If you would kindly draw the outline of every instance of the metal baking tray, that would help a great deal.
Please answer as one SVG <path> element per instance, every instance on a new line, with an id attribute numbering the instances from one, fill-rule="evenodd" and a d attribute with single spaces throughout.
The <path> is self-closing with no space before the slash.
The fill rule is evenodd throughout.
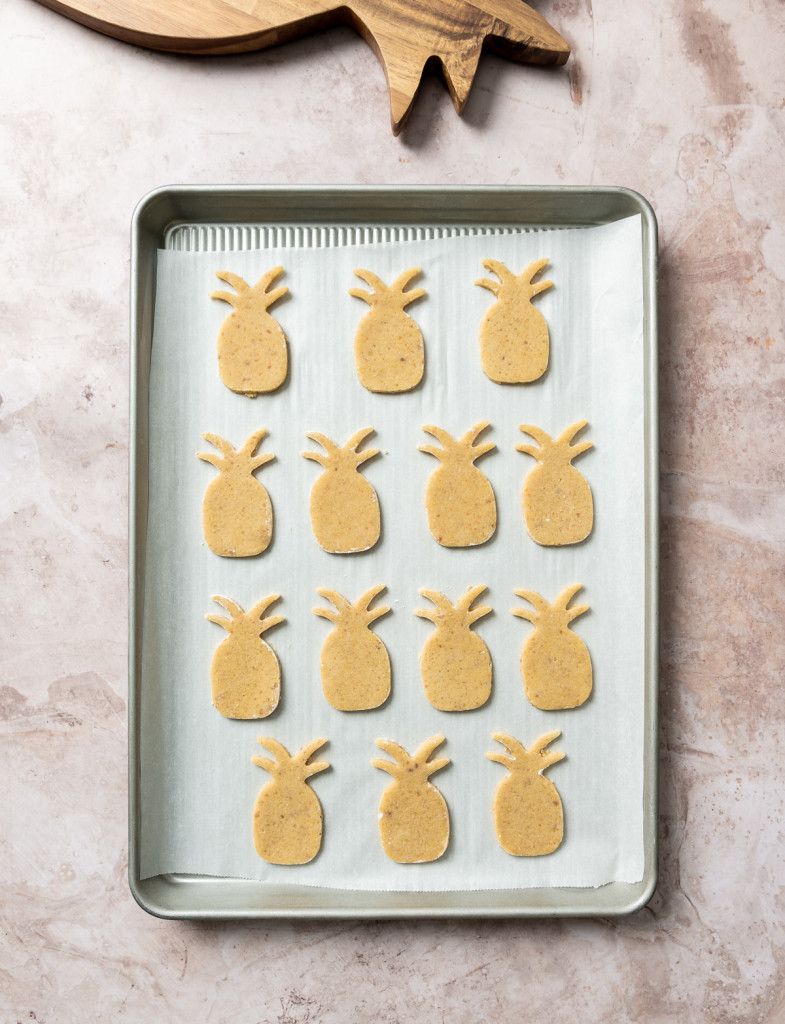
<path id="1" fill-rule="evenodd" d="M 646 904 L 655 889 L 657 872 L 658 502 L 657 339 L 657 222 L 649 204 L 638 193 L 622 188 L 383 186 L 308 187 L 288 186 L 178 186 L 156 189 L 141 200 L 132 218 L 129 602 L 129 882 L 132 893 L 144 910 L 159 917 L 183 919 L 345 918 L 606 916 L 628 914 Z M 473 891 L 406 892 L 341 890 L 298 885 L 279 885 L 229 878 L 169 874 L 140 878 L 140 767 L 143 622 L 150 447 L 148 404 L 158 250 L 172 247 L 189 248 L 189 239 L 216 230 L 236 248 L 254 248 L 267 230 L 297 234 L 298 230 L 408 227 L 417 229 L 578 227 L 606 224 L 636 215 L 641 218 L 644 317 L 642 406 L 644 449 L 645 588 L 644 693 L 643 878 L 637 883 L 614 882 L 594 888 L 531 888 Z"/>

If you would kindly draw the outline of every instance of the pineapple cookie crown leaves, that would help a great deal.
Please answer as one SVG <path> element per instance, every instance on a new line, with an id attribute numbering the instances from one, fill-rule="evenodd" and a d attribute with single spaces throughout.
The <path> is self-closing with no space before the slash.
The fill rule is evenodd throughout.
<path id="1" fill-rule="evenodd" d="M 419 593 L 431 601 L 437 607 L 431 608 L 415 609 L 414 614 L 420 617 L 428 619 L 438 626 L 454 622 L 469 627 L 480 618 L 492 611 L 491 606 L 483 605 L 471 608 L 474 601 L 487 589 L 487 585 L 477 585 L 468 589 L 453 605 L 447 597 L 440 592 L 424 588 L 419 589 Z"/>
<path id="2" fill-rule="evenodd" d="M 318 442 L 324 449 L 324 453 L 310 451 L 302 452 L 304 458 L 315 461 L 325 468 L 334 466 L 338 463 L 343 462 L 348 463 L 353 469 L 357 469 L 367 461 L 379 454 L 380 450 L 376 448 L 368 449 L 362 452 L 356 450 L 363 441 L 374 432 L 374 427 L 365 427 L 355 432 L 343 446 L 338 445 L 326 435 L 318 432 L 306 432 L 306 436 L 310 439 Z"/>
<path id="3" fill-rule="evenodd" d="M 255 755 L 250 758 L 253 763 L 269 772 L 275 780 L 288 775 L 296 780 L 304 781 L 311 776 L 330 767 L 330 763 L 326 761 L 315 761 L 309 764 L 309 758 L 321 747 L 327 743 L 327 738 L 319 738 L 309 742 L 293 755 L 278 741 L 270 737 L 259 737 L 257 742 L 271 752 L 275 759 L 274 761 L 261 755 Z"/>
<path id="4" fill-rule="evenodd" d="M 222 300 L 239 309 L 246 305 L 260 306 L 266 310 L 275 302 L 289 292 L 288 286 L 280 286 L 268 292 L 268 289 L 275 279 L 283 273 L 283 266 L 278 266 L 266 271 L 254 286 L 249 286 L 243 278 L 228 271 L 217 271 L 216 276 L 232 286 L 238 294 L 233 294 L 226 291 L 215 291 L 208 294 L 210 298 Z"/>
<path id="5" fill-rule="evenodd" d="M 478 458 L 496 448 L 495 443 L 490 441 L 478 445 L 475 443 L 479 435 L 490 425 L 490 421 L 485 420 L 478 423 L 473 426 L 457 439 L 444 429 L 433 425 L 424 425 L 422 429 L 437 439 L 442 445 L 441 449 L 431 445 L 418 445 L 418 450 L 434 456 L 442 462 L 450 461 L 474 463 Z"/>
<path id="6" fill-rule="evenodd" d="M 572 444 L 574 437 L 588 424 L 588 420 L 580 420 L 567 427 L 556 439 L 552 439 L 548 433 L 540 428 L 529 424 L 523 424 L 519 426 L 519 430 L 533 438 L 538 446 L 523 444 L 516 445 L 516 450 L 534 457 L 540 464 L 556 459 L 560 459 L 571 462 L 579 455 L 593 447 L 593 442 L 589 441 Z"/>
<path id="7" fill-rule="evenodd" d="M 532 262 L 517 276 L 503 263 L 497 260 L 487 259 L 482 261 L 483 265 L 500 279 L 496 281 L 487 278 L 477 279 L 475 284 L 491 291 L 497 298 L 516 297 L 519 293 L 529 300 L 554 285 L 550 279 L 533 283 L 532 278 L 538 274 L 549 262 L 549 258 L 543 258 Z"/>
<path id="8" fill-rule="evenodd" d="M 266 609 L 281 597 L 276 593 L 263 598 L 257 602 L 249 611 L 245 612 L 240 605 L 228 598 L 216 595 L 211 598 L 223 607 L 229 614 L 230 618 L 212 613 L 205 615 L 206 619 L 223 627 L 230 633 L 247 633 L 253 636 L 259 635 L 286 619 L 283 615 L 264 617 Z"/>
<path id="9" fill-rule="evenodd" d="M 522 771 L 540 774 L 547 768 L 561 760 L 566 756 L 563 752 L 545 749 L 549 744 L 561 735 L 560 730 L 556 730 L 541 736 L 533 742 L 528 751 L 522 743 L 510 735 L 502 732 L 496 732 L 492 734 L 493 738 L 505 746 L 507 753 L 494 751 L 486 754 L 487 759 L 501 764 L 511 772 Z"/>
<path id="10" fill-rule="evenodd" d="M 221 472 L 251 473 L 276 458 L 273 453 L 253 454 L 262 440 L 266 435 L 266 428 L 261 428 L 249 436 L 241 447 L 237 449 L 228 441 L 216 434 L 203 432 L 202 437 L 219 449 L 221 455 L 211 452 L 197 452 L 197 457 L 212 464 Z"/>
<path id="11" fill-rule="evenodd" d="M 537 592 L 523 589 L 515 589 L 514 594 L 530 602 L 534 607 L 533 609 L 522 607 L 511 609 L 511 613 L 532 623 L 536 626 L 568 624 L 580 615 L 588 611 L 590 607 L 587 603 L 572 606 L 568 608 L 569 603 L 578 592 L 583 588 L 583 584 L 577 583 L 564 588 L 551 604 Z"/>
<path id="12" fill-rule="evenodd" d="M 357 269 L 353 272 L 364 281 L 374 290 L 370 293 L 364 289 L 354 288 L 349 289 L 349 294 L 366 302 L 372 308 L 381 301 L 389 301 L 399 305 L 402 310 L 415 300 L 423 297 L 428 293 L 422 288 L 405 291 L 407 286 L 421 271 L 421 267 L 414 267 L 404 271 L 389 287 L 377 275 L 366 269 Z"/>
<path id="13" fill-rule="evenodd" d="M 444 742 L 445 738 L 442 734 L 437 734 L 425 740 L 412 756 L 398 743 L 387 739 L 379 739 L 375 741 L 377 746 L 393 757 L 394 761 L 378 758 L 371 761 L 372 766 L 388 772 L 397 781 L 401 782 L 410 779 L 426 780 L 433 774 L 450 763 L 450 757 L 443 757 L 429 760 L 435 749 Z"/>
<path id="14" fill-rule="evenodd" d="M 317 593 L 331 601 L 335 607 L 334 609 L 319 607 L 312 609 L 315 614 L 327 619 L 336 625 L 349 619 L 368 627 L 376 620 L 390 611 L 390 607 L 385 605 L 370 609 L 369 605 L 386 588 L 383 583 L 370 588 L 352 603 L 337 591 L 329 588 L 317 588 Z"/>

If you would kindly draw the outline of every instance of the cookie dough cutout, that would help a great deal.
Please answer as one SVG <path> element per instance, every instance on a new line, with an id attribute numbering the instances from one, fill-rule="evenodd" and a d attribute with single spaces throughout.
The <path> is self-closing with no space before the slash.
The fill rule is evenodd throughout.
<path id="1" fill-rule="evenodd" d="M 593 498 L 588 482 L 571 463 L 574 458 L 593 447 L 592 441 L 572 444 L 575 435 L 588 424 L 584 419 L 569 426 L 555 440 L 537 426 L 522 425 L 518 428 L 537 442 L 537 446 L 526 444 L 516 445 L 516 449 L 535 458 L 538 464 L 528 473 L 524 485 L 522 499 L 523 513 L 529 537 L 542 546 L 562 546 L 580 542 L 588 536 L 593 526 Z"/>
<path id="2" fill-rule="evenodd" d="M 563 810 L 560 796 L 554 784 L 541 773 L 566 756 L 562 752 L 545 750 L 546 746 L 562 734 L 557 730 L 539 737 L 528 750 L 514 737 L 502 732 L 493 732 L 493 738 L 505 746 L 507 753 L 492 752 L 485 755 L 491 760 L 502 764 L 509 772 L 496 787 L 493 803 L 493 816 L 496 838 L 503 850 L 514 856 L 538 856 L 550 854 L 559 847 L 563 838 Z"/>
<path id="3" fill-rule="evenodd" d="M 372 765 L 389 773 L 394 779 L 383 792 L 379 807 L 379 830 L 383 850 L 390 859 L 398 863 L 423 863 L 435 861 L 444 854 L 449 842 L 450 832 L 449 810 L 442 794 L 429 780 L 430 776 L 451 762 L 448 756 L 429 761 L 433 752 L 444 740 L 444 736 L 440 734 L 428 738 L 411 757 L 404 748 L 392 740 L 378 739 L 375 744 L 392 757 L 393 762 L 382 758 L 372 760 Z"/>
<path id="4" fill-rule="evenodd" d="M 259 792 L 253 810 L 253 836 L 255 849 L 260 858 L 272 864 L 283 865 L 297 865 L 309 862 L 316 856 L 321 847 L 323 827 L 322 808 L 318 798 L 306 781 L 311 776 L 330 767 L 327 761 L 308 762 L 310 757 L 328 741 L 323 738 L 315 739 L 301 748 L 296 754 L 291 755 L 279 741 L 269 737 L 259 737 L 258 742 L 274 755 L 275 761 L 260 755 L 251 757 L 252 762 L 270 772 L 272 778 Z"/>
<path id="5" fill-rule="evenodd" d="M 481 361 L 484 374 L 497 383 L 526 383 L 539 379 L 548 367 L 550 344 L 548 326 L 541 312 L 532 305 L 532 298 L 554 285 L 550 280 L 532 283 L 532 279 L 548 264 L 549 258 L 544 258 L 531 263 L 517 276 L 502 263 L 491 259 L 483 260 L 483 265 L 499 277 L 498 282 L 490 279 L 479 279 L 474 283 L 491 291 L 498 299 L 487 311 L 482 321 L 479 333 Z"/>
<path id="6" fill-rule="evenodd" d="M 425 695 L 434 708 L 444 711 L 463 711 L 476 709 L 486 703 L 490 696 L 492 684 L 492 664 L 490 654 L 484 641 L 470 626 L 493 609 L 489 606 L 470 607 L 487 588 L 484 584 L 470 588 L 453 605 L 445 595 L 434 590 L 420 589 L 420 593 L 434 604 L 435 608 L 417 609 L 414 613 L 433 622 L 436 628 L 424 645 L 420 657 L 420 668 Z"/>
<path id="7" fill-rule="evenodd" d="M 288 286 L 281 286 L 268 291 L 270 286 L 283 272 L 283 266 L 277 266 L 266 272 L 252 288 L 241 277 L 227 271 L 217 271 L 216 276 L 232 286 L 236 292 L 216 291 L 210 293 L 211 298 L 224 301 L 233 306 L 235 310 L 222 322 L 217 343 L 218 368 L 221 380 L 229 390 L 251 397 L 274 391 L 285 382 L 288 371 L 287 338 L 281 326 L 268 311 L 269 306 L 289 292 Z"/>
<path id="8" fill-rule="evenodd" d="M 424 371 L 424 344 L 419 326 L 404 310 L 407 305 L 427 294 L 424 289 L 404 290 L 421 271 L 421 267 L 407 269 L 389 287 L 376 275 L 367 269 L 358 269 L 353 272 L 372 288 L 372 292 L 356 288 L 349 289 L 349 294 L 367 302 L 371 308 L 360 321 L 355 335 L 354 348 L 356 370 L 359 381 L 369 391 L 380 393 L 397 393 L 411 390 L 419 384 Z"/>
<path id="9" fill-rule="evenodd" d="M 371 623 L 388 612 L 390 606 L 380 606 L 369 610 L 369 605 L 385 588 L 382 583 L 369 589 L 353 603 L 334 589 L 320 588 L 316 591 L 331 602 L 335 609 L 314 607 L 313 613 L 333 622 L 334 628 L 326 638 L 321 651 L 320 670 L 323 693 L 328 702 L 335 708 L 342 711 L 362 711 L 377 708 L 388 699 L 391 688 L 391 673 L 389 656 L 384 643 L 370 628 Z"/>
<path id="10" fill-rule="evenodd" d="M 358 471 L 361 465 L 378 454 L 380 450 L 375 448 L 357 452 L 357 448 L 374 431 L 373 426 L 356 431 L 342 448 L 324 434 L 309 431 L 306 436 L 322 445 L 325 453 L 303 452 L 303 456 L 320 464 L 324 470 L 313 485 L 310 496 L 310 516 L 315 539 L 324 550 L 331 553 L 353 553 L 369 550 L 378 542 L 381 529 L 381 518 L 378 497 L 373 487 Z"/>
<path id="11" fill-rule="evenodd" d="M 429 530 L 438 543 L 446 547 L 466 547 L 484 544 L 496 530 L 497 515 L 495 495 L 489 480 L 474 464 L 477 459 L 496 447 L 492 441 L 476 445 L 477 437 L 490 425 L 488 420 L 476 424 L 457 440 L 442 428 L 427 424 L 422 429 L 437 439 L 442 445 L 441 449 L 431 445 L 420 445 L 419 450 L 436 457 L 442 463 L 430 476 L 426 489 L 425 503 Z"/>
<path id="12" fill-rule="evenodd" d="M 535 627 L 526 638 L 522 650 L 520 664 L 526 696 L 531 704 L 541 710 L 563 710 L 581 706 L 589 697 L 592 690 L 592 665 L 589 652 L 583 640 L 569 628 L 570 622 L 590 609 L 588 603 L 567 607 L 583 585 L 579 583 L 565 588 L 551 604 L 535 591 L 515 589 L 515 594 L 533 604 L 533 608 L 513 608 L 512 614 L 531 622 Z"/>
<path id="13" fill-rule="evenodd" d="M 197 457 L 212 464 L 219 470 L 219 474 L 206 488 L 202 505 L 203 530 L 206 542 L 215 554 L 225 557 L 246 557 L 259 554 L 266 550 L 272 540 L 273 520 L 272 506 L 267 489 L 252 475 L 256 470 L 275 458 L 274 454 L 255 455 L 256 449 L 266 434 L 266 429 L 262 428 L 249 436 L 241 448 L 236 450 L 229 442 L 216 434 L 202 433 L 204 438 L 220 450 L 221 455 L 209 452 L 198 452 Z"/>
<path id="14" fill-rule="evenodd" d="M 229 617 L 216 614 L 207 614 L 206 619 L 225 628 L 229 635 L 219 643 L 212 658 L 210 673 L 213 705 L 224 717 L 235 719 L 259 719 L 267 717 L 275 710 L 279 702 L 281 678 L 279 661 L 273 648 L 262 638 L 261 634 L 284 620 L 282 615 L 263 617 L 269 606 L 279 599 L 280 595 L 272 594 L 260 600 L 246 613 L 239 604 L 228 598 L 216 595 L 211 598 L 229 612 Z"/>

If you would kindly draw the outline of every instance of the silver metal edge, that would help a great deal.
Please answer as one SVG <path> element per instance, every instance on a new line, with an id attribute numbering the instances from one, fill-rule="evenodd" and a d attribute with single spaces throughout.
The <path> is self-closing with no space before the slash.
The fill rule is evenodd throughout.
<path id="1" fill-rule="evenodd" d="M 130 404 L 129 416 L 129 683 L 128 687 L 129 747 L 129 888 L 140 907 L 153 916 L 172 919 L 370 918 L 387 919 L 427 917 L 543 917 L 620 916 L 634 913 L 649 902 L 657 885 L 658 589 L 659 547 L 659 454 L 657 392 L 657 220 L 650 203 L 636 191 L 622 187 L 520 186 L 387 186 L 383 185 L 351 186 L 206 186 L 161 186 L 142 197 L 133 213 L 131 240 Z M 156 223 L 155 237 L 162 237 L 169 225 L 179 219 L 182 201 L 201 196 L 220 204 L 220 195 L 271 200 L 276 196 L 299 199 L 298 207 L 309 196 L 361 197 L 393 196 L 425 199 L 496 195 L 513 198 L 545 196 L 555 200 L 587 194 L 624 197 L 643 219 L 645 385 L 646 511 L 646 669 L 645 692 L 647 724 L 644 754 L 644 839 L 645 863 L 643 879 L 638 883 L 611 883 L 630 892 L 631 900 L 608 907 L 588 898 L 598 889 L 559 890 L 562 895 L 577 894 L 576 904 L 564 906 L 535 906 L 544 890 L 514 890 L 532 897 L 528 906 L 484 907 L 327 907 L 251 908 L 240 910 L 174 909 L 152 899 L 139 878 L 138 677 L 137 651 L 139 615 L 136 581 L 139 570 L 138 503 L 139 353 L 141 302 L 137 271 L 142 250 L 142 220 L 157 203 L 169 208 L 170 220 Z M 431 894 L 442 899 L 451 894 Z"/>
<path id="2" fill-rule="evenodd" d="M 140 284 L 137 273 L 141 248 L 141 218 L 149 199 L 147 195 L 137 205 L 132 215 L 131 230 L 129 372 L 129 405 L 128 532 L 128 694 L 127 703 L 128 725 L 128 878 L 130 891 L 141 908 L 158 917 L 157 910 L 147 902 L 140 888 L 138 812 L 139 804 L 139 760 L 138 681 L 137 646 L 142 617 L 137 615 L 137 584 L 140 553 L 137 525 L 139 498 L 137 483 L 139 470 L 138 447 L 138 426 L 139 378 L 138 369 L 140 326 Z"/>
<path id="3" fill-rule="evenodd" d="M 140 373 L 143 303 L 143 286 L 138 273 L 145 247 L 144 236 L 151 230 L 143 224 L 151 207 L 177 190 L 170 187 L 162 187 L 149 192 L 140 199 L 132 213 L 130 243 L 131 252 L 130 275 L 129 366 L 129 454 L 128 487 L 129 496 L 128 519 L 128 751 L 128 880 L 131 893 L 141 908 L 155 917 L 175 917 L 165 907 L 152 901 L 142 886 L 139 861 L 139 779 L 139 672 L 138 645 L 140 641 L 144 592 L 139 593 L 138 580 L 143 579 L 144 551 L 140 536 L 139 523 L 141 499 L 139 484 L 141 467 L 139 454 L 140 416 Z M 156 223 L 156 238 L 162 226 Z M 154 283 L 154 267 L 150 275 Z"/>
<path id="4" fill-rule="evenodd" d="M 139 892 L 137 809 L 139 801 L 138 784 L 138 759 L 137 670 L 136 645 L 139 625 L 136 613 L 136 576 L 137 554 L 136 520 L 138 501 L 136 482 L 137 470 L 137 424 L 138 378 L 136 365 L 138 345 L 138 284 L 136 272 L 139 258 L 139 204 L 134 211 L 131 224 L 129 356 L 129 416 L 128 439 L 129 453 L 128 476 L 128 573 L 127 588 L 128 616 L 127 660 L 128 780 L 128 881 L 133 898 L 149 912 Z"/>

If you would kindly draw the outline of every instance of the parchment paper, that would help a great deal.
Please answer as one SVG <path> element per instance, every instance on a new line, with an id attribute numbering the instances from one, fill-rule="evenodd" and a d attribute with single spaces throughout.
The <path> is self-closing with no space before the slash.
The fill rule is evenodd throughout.
<path id="1" fill-rule="evenodd" d="M 605 226 L 485 235 L 475 232 L 387 243 L 329 244 L 226 253 L 160 251 L 150 383 L 149 529 L 146 567 L 141 708 L 141 874 L 185 873 L 366 890 L 452 890 L 600 885 L 612 881 L 637 882 L 643 875 L 644 610 L 643 313 L 640 220 L 636 217 Z M 250 762 L 264 734 L 278 739 L 292 752 L 319 735 L 330 741 L 320 754 L 333 766 L 310 781 L 324 808 L 324 840 L 320 856 L 306 866 L 269 866 L 254 853 L 251 829 L 252 803 L 270 776 Z M 450 849 L 439 861 L 423 865 L 396 865 L 383 854 L 377 827 L 378 801 L 391 777 L 371 766 L 380 736 L 396 740 L 410 751 L 439 731 L 451 764 L 433 777 L 452 814 Z M 251 283 L 279 263 L 291 294 L 272 309 L 290 340 L 290 377 L 279 393 L 254 399 L 230 393 L 218 377 L 215 342 L 230 306 L 207 296 L 223 286 L 214 271 L 231 270 Z M 348 294 L 356 267 L 368 267 L 388 282 L 418 264 L 428 296 L 407 309 L 421 326 L 426 348 L 425 381 L 412 393 L 390 396 L 367 393 L 356 379 L 353 357 L 354 328 L 369 307 Z M 444 713 L 433 709 L 424 696 L 417 657 L 433 626 L 412 611 L 429 604 L 417 591 L 428 586 L 455 598 L 480 582 L 494 611 L 475 626 L 489 647 L 494 665 L 494 692 L 486 707 L 470 712 Z M 378 600 L 393 609 L 373 627 L 388 647 L 393 669 L 393 696 L 375 712 L 334 711 L 321 694 L 318 653 L 332 625 L 312 613 L 320 586 L 334 587 L 352 600 L 377 582 L 388 588 Z M 511 615 L 515 588 L 534 589 L 551 599 L 573 581 L 586 587 L 575 599 L 592 607 L 572 625 L 592 652 L 594 695 L 579 709 L 544 713 L 526 701 L 519 668 L 520 650 L 531 625 Z M 531 385 L 501 386 L 485 378 L 479 363 L 478 326 L 494 296 L 472 282 L 485 275 L 482 258 L 500 259 L 516 272 L 543 255 L 552 261 L 542 275 L 556 284 L 534 301 L 550 325 L 551 363 L 545 376 Z M 274 502 L 274 542 L 262 556 L 248 559 L 221 559 L 207 548 L 201 530 L 201 495 L 217 471 L 194 454 L 211 447 L 200 434 L 214 431 L 238 446 L 260 425 L 269 431 L 261 450 L 277 454 L 258 474 Z M 567 756 L 547 772 L 564 801 L 565 835 L 560 849 L 546 857 L 514 858 L 497 846 L 491 816 L 492 797 L 506 770 L 485 758 L 497 729 L 511 733 L 526 745 L 554 728 L 563 733 L 551 746 Z M 416 446 L 434 442 L 420 428 L 434 422 L 457 436 L 484 418 L 497 448 L 478 462 L 496 490 L 499 523 L 494 539 L 479 548 L 454 550 L 439 547 L 428 531 L 423 505 L 426 482 L 439 463 Z M 283 596 L 269 611 L 287 619 L 265 635 L 282 662 L 282 700 L 276 713 L 262 721 L 227 721 L 211 705 L 209 670 L 214 648 L 227 634 L 204 615 L 220 611 L 210 595 L 228 595 L 245 608 L 273 591 Z M 553 436 L 584 417 L 590 423 L 578 438 L 595 444 L 575 462 L 594 490 L 595 527 L 586 543 L 542 549 L 524 531 L 521 485 L 535 461 L 515 450 L 521 422 L 539 425 Z M 370 553 L 339 556 L 322 552 L 311 533 L 307 499 L 321 468 L 300 454 L 316 447 L 304 431 L 320 430 L 341 443 L 366 424 L 377 431 L 365 444 L 383 452 L 361 470 L 377 491 L 382 510 L 383 538 Z"/>

